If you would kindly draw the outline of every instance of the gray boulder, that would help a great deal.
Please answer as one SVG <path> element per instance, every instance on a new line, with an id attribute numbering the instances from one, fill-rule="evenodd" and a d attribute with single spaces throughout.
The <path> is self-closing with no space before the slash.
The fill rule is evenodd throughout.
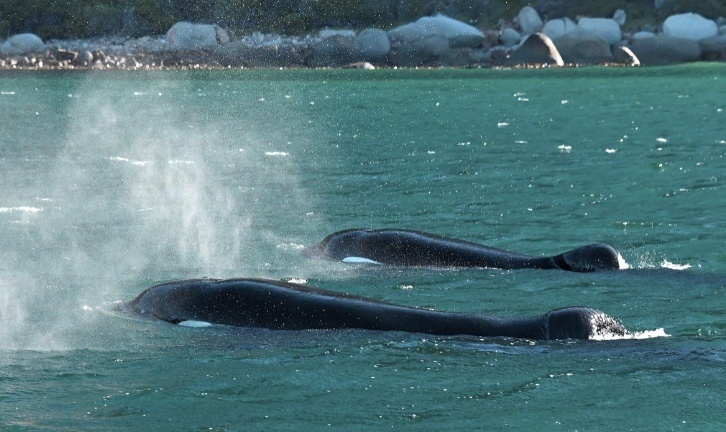
<path id="1" fill-rule="evenodd" d="M 423 17 L 412 23 L 407 24 L 391 29 L 388 33 L 391 41 L 407 43 L 417 42 L 427 38 L 445 38 L 450 48 L 475 48 L 479 46 L 484 39 L 484 35 L 481 31 L 474 27 L 464 23 L 442 15 L 437 15 L 433 17 Z"/>
<path id="2" fill-rule="evenodd" d="M 697 42 L 690 39 L 667 36 L 659 36 L 655 37 L 638 39 L 634 40 L 630 46 L 631 51 L 636 55 L 642 65 L 663 65 L 683 63 L 697 61 L 701 58 L 702 51 L 700 46 Z"/>
<path id="3" fill-rule="evenodd" d="M 530 6 L 526 6 L 520 10 L 520 11 L 513 21 L 519 26 L 523 34 L 527 35 L 542 31 L 543 27 L 543 22 L 536 10 Z"/>
<path id="4" fill-rule="evenodd" d="M 626 20 L 626 12 L 622 9 L 617 9 L 614 13 L 612 18 L 618 25 L 622 27 L 625 24 Z"/>
<path id="5" fill-rule="evenodd" d="M 393 42 L 389 56 L 393 65 L 398 66 L 411 67 L 436 64 L 440 56 L 444 56 L 450 49 L 448 40 L 444 37 L 440 35 L 434 35 L 425 38 L 410 42 Z"/>
<path id="6" fill-rule="evenodd" d="M 696 41 L 712 37 L 718 35 L 718 27 L 715 21 L 707 19 L 698 14 L 692 13 L 687 13 L 669 16 L 663 23 L 663 35 L 688 39 Z"/>
<path id="7" fill-rule="evenodd" d="M 215 47 L 220 44 L 229 42 L 229 37 L 226 31 L 215 25 L 205 24 L 198 24 L 182 21 L 174 24 L 168 31 L 166 35 L 167 45 L 170 50 L 187 51 L 205 49 L 210 49 Z"/>
<path id="8" fill-rule="evenodd" d="M 578 29 L 589 31 L 597 34 L 605 40 L 608 44 L 613 45 L 618 43 L 622 38 L 622 33 L 619 25 L 615 20 L 606 18 L 591 18 L 583 17 L 578 20 Z"/>
<path id="9" fill-rule="evenodd" d="M 609 43 L 600 35 L 594 32 L 581 29 L 561 36 L 553 41 L 562 58 L 565 63 L 582 64 L 594 64 L 612 62 L 613 58 Z"/>
<path id="10" fill-rule="evenodd" d="M 578 28 L 576 23 L 569 18 L 563 18 L 547 21 L 544 26 L 542 32 L 546 35 L 551 39 L 555 39 L 569 32 L 575 31 Z"/>
<path id="11" fill-rule="evenodd" d="M 23 33 L 12 36 L 0 45 L 0 53 L 12 56 L 29 54 L 43 51 L 45 49 L 45 45 L 42 40 L 37 35 L 30 33 Z"/>
<path id="12" fill-rule="evenodd" d="M 370 28 L 364 30 L 357 34 L 353 40 L 353 57 L 355 61 L 366 61 L 376 63 L 380 63 L 386 61 L 387 56 L 391 48 L 391 44 L 387 32 L 383 30 L 375 28 Z"/>
<path id="13" fill-rule="evenodd" d="M 234 41 L 224 45 L 219 45 L 212 50 L 215 59 L 221 66 L 242 67 L 300 67 L 304 65 L 305 58 L 300 49 L 286 44 L 274 45 L 250 46 L 239 41 Z"/>
<path id="14" fill-rule="evenodd" d="M 726 61 L 726 35 L 722 35 L 711 38 L 703 39 L 699 41 L 702 51 L 702 59 L 708 61 Z"/>
<path id="15" fill-rule="evenodd" d="M 456 67 L 468 67 L 474 65 L 491 65 L 491 54 L 481 49 L 463 48 L 453 48 L 446 51 L 438 57 L 437 64 L 441 66 Z"/>
<path id="16" fill-rule="evenodd" d="M 657 34 L 647 31 L 638 31 L 632 35 L 632 39 L 640 39 L 644 38 L 655 37 L 656 35 Z"/>
<path id="17" fill-rule="evenodd" d="M 313 47 L 313 51 L 311 57 L 307 64 L 312 67 L 337 67 L 346 65 L 354 62 L 354 41 L 353 37 L 341 35 L 336 35 L 326 38 L 319 42 Z"/>
<path id="18" fill-rule="evenodd" d="M 506 28 L 501 31 L 499 36 L 499 40 L 503 46 L 508 47 L 512 47 L 520 43 L 521 37 L 520 33 L 515 30 L 511 28 Z"/>
<path id="19" fill-rule="evenodd" d="M 564 62 L 560 54 L 550 38 L 542 33 L 536 33 L 527 37 L 520 47 L 511 53 L 509 58 L 503 63 L 508 66 L 529 65 L 543 64 L 563 66 Z"/>

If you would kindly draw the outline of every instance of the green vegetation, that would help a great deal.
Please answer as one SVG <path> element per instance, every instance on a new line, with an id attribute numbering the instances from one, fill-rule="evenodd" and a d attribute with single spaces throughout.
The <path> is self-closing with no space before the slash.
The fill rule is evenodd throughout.
<path id="1" fill-rule="evenodd" d="M 1 0 L 0 5 L 0 37 L 23 32 L 33 32 L 43 39 L 54 38 L 80 38 L 109 35 L 139 36 L 146 34 L 164 34 L 175 22 L 183 20 L 204 23 L 214 23 L 229 29 L 243 32 L 252 31 L 278 32 L 292 34 L 303 33 L 329 26 L 359 26 L 376 25 L 379 21 L 374 2 L 367 0 L 134 0 L 95 0 L 79 1 L 57 0 Z"/>
<path id="2" fill-rule="evenodd" d="M 654 9 L 654 0 L 584 0 L 576 1 L 548 0 L 533 1 L 517 0 L 436 0 L 429 1 L 411 0 L 82 0 L 0 0 L 0 37 L 23 32 L 32 32 L 44 39 L 55 38 L 79 38 L 114 35 L 133 36 L 163 34 L 176 22 L 182 20 L 215 24 L 240 33 L 255 31 L 295 34 L 310 33 L 324 27 L 361 28 L 371 26 L 386 28 L 396 24 L 412 21 L 421 16 L 442 13 L 484 28 L 494 28 L 500 18 L 511 20 L 523 6 L 532 5 L 546 18 L 570 17 L 574 18 L 580 15 L 609 17 L 618 8 L 624 9 L 628 15 L 626 29 L 645 24 L 657 24 L 673 13 L 695 12 L 712 19 L 726 15 L 726 3 L 721 0 L 666 0 L 660 9 Z"/>

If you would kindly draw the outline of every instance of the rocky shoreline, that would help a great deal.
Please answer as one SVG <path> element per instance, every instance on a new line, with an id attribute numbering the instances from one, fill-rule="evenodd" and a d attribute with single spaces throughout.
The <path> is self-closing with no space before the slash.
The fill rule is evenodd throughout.
<path id="1" fill-rule="evenodd" d="M 608 65 L 661 65 L 700 61 L 726 61 L 726 18 L 711 20 L 692 13 L 672 15 L 658 26 L 647 26 L 637 31 L 621 31 L 627 17 L 625 11 L 619 10 L 611 17 L 561 18 L 543 21 L 533 8 L 525 7 L 510 21 L 501 21 L 497 29 L 481 29 L 443 15 L 428 16 L 388 30 L 370 28 L 359 31 L 325 29 L 314 35 L 290 36 L 256 33 L 240 36 L 215 25 L 178 22 L 164 35 L 135 38 L 123 37 L 107 37 L 77 40 L 43 40 L 31 33 L 15 35 L 0 43 L 0 70 L 153 70 L 176 69 L 278 68 L 475 67 L 518 67 Z"/>

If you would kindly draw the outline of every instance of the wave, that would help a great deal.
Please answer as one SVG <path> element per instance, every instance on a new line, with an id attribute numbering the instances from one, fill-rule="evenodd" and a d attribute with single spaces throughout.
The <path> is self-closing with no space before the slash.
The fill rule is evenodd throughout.
<path id="1" fill-rule="evenodd" d="M 26 213 L 36 213 L 41 212 L 45 210 L 44 208 L 28 206 L 17 206 L 15 207 L 0 207 L 0 213 L 13 213 L 17 212 Z"/>
<path id="2" fill-rule="evenodd" d="M 613 334 L 611 333 L 599 334 L 592 337 L 591 340 L 601 341 L 622 340 L 632 340 L 647 339 L 661 337 L 670 337 L 671 335 L 667 334 L 663 328 L 659 328 L 657 329 L 631 333 L 629 332 L 622 335 Z"/>

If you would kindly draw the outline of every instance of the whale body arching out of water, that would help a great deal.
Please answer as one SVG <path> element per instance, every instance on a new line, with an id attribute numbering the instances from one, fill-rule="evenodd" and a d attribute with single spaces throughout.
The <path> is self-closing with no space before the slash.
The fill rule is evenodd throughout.
<path id="1" fill-rule="evenodd" d="M 470 335 L 488 337 L 511 337 L 543 340 L 566 339 L 589 339 L 600 336 L 621 336 L 627 334 L 625 328 L 613 318 L 595 309 L 584 307 L 571 307 L 555 310 L 534 317 L 502 317 L 477 314 L 456 313 L 402 306 L 351 295 L 311 288 L 296 284 L 264 279 L 192 279 L 164 283 L 147 289 L 125 305 L 125 309 L 142 316 L 172 323 L 199 322 L 235 326 L 290 330 L 351 328 L 388 331 L 397 331 L 443 335 Z"/>
<path id="2" fill-rule="evenodd" d="M 547 257 L 534 257 L 465 241 L 423 232 L 403 229 L 349 229 L 328 235 L 316 246 L 307 250 L 308 255 L 349 262 L 363 262 L 399 266 L 454 267 L 468 267 L 510 269 L 559 269 L 578 272 L 587 272 L 620 269 L 619 253 L 609 245 L 597 243 L 581 247 L 558 255 Z"/>

